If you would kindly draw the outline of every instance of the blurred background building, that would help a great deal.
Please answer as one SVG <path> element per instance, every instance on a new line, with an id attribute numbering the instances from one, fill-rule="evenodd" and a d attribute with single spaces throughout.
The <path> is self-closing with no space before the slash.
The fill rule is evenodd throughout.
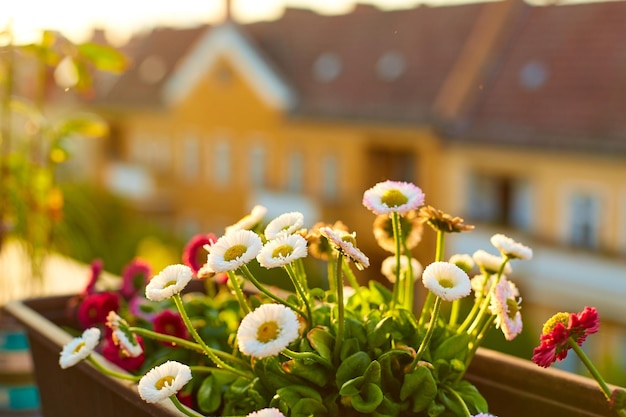
<path id="1" fill-rule="evenodd" d="M 324 15 L 305 9 L 287 8 L 277 20 L 241 24 L 229 17 L 217 24 L 181 28 L 161 27 L 138 34 L 121 48 L 131 61 L 129 70 L 118 76 L 107 74 L 95 79 L 96 93 L 88 99 L 55 101 L 57 106 L 86 106 L 107 120 L 111 131 L 103 140 L 76 142 L 75 156 L 62 173 L 67 180 L 88 180 L 131 202 L 133 210 L 184 239 L 198 232 L 220 233 L 259 203 L 269 208 L 268 217 L 297 209 L 309 222 L 342 220 L 357 233 L 360 248 L 372 259 L 374 276 L 386 254 L 376 246 L 370 227 L 374 217 L 361 206 L 362 191 L 385 179 L 416 182 L 425 192 L 428 203 L 477 226 L 474 232 L 451 236 L 447 248 L 448 255 L 488 249 L 490 235 L 500 231 L 534 248 L 534 260 L 513 265 L 513 279 L 521 289 L 525 322 L 524 336 L 510 347 L 495 345 L 530 359 L 544 321 L 557 311 L 580 311 L 586 305 L 596 306 L 602 319 L 601 332 L 586 345 L 610 382 L 626 385 L 626 171 L 626 1 L 537 6 L 518 0 L 504 0 L 386 11 L 362 3 L 346 14 Z M 432 261 L 434 235 L 427 230 L 416 256 L 425 265 Z M 578 372 L 578 363 L 565 361 L 561 366 Z M 104 33 L 96 31 L 94 40 L 105 42 Z"/>

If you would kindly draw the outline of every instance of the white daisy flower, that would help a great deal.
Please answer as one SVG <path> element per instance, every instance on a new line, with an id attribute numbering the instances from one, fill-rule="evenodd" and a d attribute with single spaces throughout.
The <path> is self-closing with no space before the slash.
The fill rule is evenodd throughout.
<path id="1" fill-rule="evenodd" d="M 369 267 L 369 258 L 361 251 L 356 246 L 356 234 L 328 227 L 321 227 L 319 230 L 320 234 L 328 239 L 329 243 L 343 254 L 351 259 L 359 270 Z"/>
<path id="2" fill-rule="evenodd" d="M 377 184 L 364 193 L 362 202 L 364 206 L 373 212 L 378 215 L 396 212 L 401 215 L 405 215 L 410 211 L 418 208 L 424 204 L 424 194 L 421 189 L 412 183 L 395 181 L 388 180 Z"/>
<path id="3" fill-rule="evenodd" d="M 236 223 L 232 225 L 225 228 L 225 233 L 233 232 L 239 230 L 249 230 L 253 228 L 260 223 L 267 212 L 267 208 L 261 205 L 257 205 L 252 208 L 251 213 L 245 216 Z"/>
<path id="4" fill-rule="evenodd" d="M 235 270 L 254 259 L 262 248 L 263 244 L 260 237 L 254 232 L 247 230 L 236 230 L 225 235 L 218 239 L 215 243 L 211 245 L 207 259 L 207 267 L 215 273 L 221 273 Z"/>
<path id="5" fill-rule="evenodd" d="M 502 234 L 496 234 L 491 237 L 490 241 L 500 252 L 503 256 L 507 256 L 511 259 L 531 260 L 533 253 L 532 249 L 522 244 L 517 242 L 510 238 Z"/>
<path id="6" fill-rule="evenodd" d="M 250 413 L 245 417 L 286 417 L 276 408 L 267 408 L 259 410 Z"/>
<path id="7" fill-rule="evenodd" d="M 474 259 L 468 254 L 455 254 L 450 257 L 449 262 L 454 264 L 468 273 L 474 268 L 475 264 Z"/>
<path id="8" fill-rule="evenodd" d="M 100 342 L 101 331 L 97 328 L 89 328 L 84 331 L 81 336 L 73 339 L 64 346 L 60 355 L 59 363 L 62 369 L 66 369 L 75 365 L 79 362 L 88 357 L 94 350 Z"/>
<path id="9" fill-rule="evenodd" d="M 478 266 L 482 268 L 489 274 L 494 274 L 499 271 L 501 266 L 504 261 L 503 257 L 491 254 L 481 249 L 480 249 L 473 253 L 472 257 Z M 503 274 L 512 274 L 512 269 L 510 263 L 506 263 Z"/>
<path id="10" fill-rule="evenodd" d="M 472 290 L 474 291 L 476 297 L 480 297 L 485 296 L 487 291 L 492 284 L 493 280 L 493 275 L 489 275 L 487 279 L 484 274 L 478 274 L 471 278 L 470 282 Z M 501 277 L 504 278 L 504 276 Z"/>
<path id="11" fill-rule="evenodd" d="M 135 334 L 129 331 L 128 323 L 114 311 L 110 311 L 107 317 L 106 325 L 112 330 L 112 339 L 115 345 L 119 347 L 126 354 L 131 357 L 138 357 L 144 352 Z"/>
<path id="12" fill-rule="evenodd" d="M 190 267 L 180 264 L 173 264 L 175 265 L 170 265 L 163 269 L 158 275 L 154 276 L 146 286 L 146 296 L 149 300 L 156 301 L 161 301 L 169 298 L 175 294 L 180 293 L 191 280 L 193 276 L 193 272 Z"/>
<path id="13" fill-rule="evenodd" d="M 241 352 L 247 355 L 257 358 L 263 358 L 279 354 L 284 349 L 298 337 L 300 325 L 296 314 L 289 308 L 281 304 L 263 304 L 252 312 L 246 315 L 241 322 L 237 334 L 238 345 Z"/>
<path id="14" fill-rule="evenodd" d="M 389 256 L 382 262 L 381 267 L 381 273 L 388 279 L 391 284 L 396 282 L 396 256 Z M 420 276 L 422 274 L 423 268 L 420 262 L 416 259 L 411 257 L 411 263 L 413 276 L 413 280 L 417 280 Z M 400 274 L 408 273 L 408 260 L 407 256 L 400 256 Z"/>
<path id="15" fill-rule="evenodd" d="M 422 275 L 422 280 L 425 287 L 439 297 L 447 301 L 453 301 L 466 296 L 470 293 L 471 289 L 470 279 L 464 271 L 454 264 L 446 262 L 434 262 L 426 267 Z"/>
<path id="16" fill-rule="evenodd" d="M 138 389 L 140 397 L 145 401 L 149 403 L 156 403 L 166 399 L 175 394 L 186 384 L 192 379 L 191 369 L 188 365 L 173 361 L 168 361 L 152 369 L 143 376 L 138 384 Z"/>
<path id="17" fill-rule="evenodd" d="M 305 238 L 297 234 L 281 236 L 267 242 L 256 257 L 260 265 L 266 268 L 271 268 L 280 267 L 289 264 L 297 259 L 303 258 L 307 256 L 307 242 Z"/>
<path id="18" fill-rule="evenodd" d="M 521 299 L 518 298 L 519 292 L 516 286 L 511 282 L 503 278 L 497 284 L 492 296 L 490 306 L 490 312 L 496 316 L 496 327 L 501 329 L 507 341 L 511 341 L 521 332 L 523 327 L 522 318 L 520 310 L 520 305 Z"/>
<path id="19" fill-rule="evenodd" d="M 304 223 L 304 217 L 302 213 L 298 212 L 290 212 L 282 214 L 271 221 L 269 223 L 266 227 L 264 232 L 266 239 L 271 240 L 281 236 L 291 235 L 302 228 Z"/>

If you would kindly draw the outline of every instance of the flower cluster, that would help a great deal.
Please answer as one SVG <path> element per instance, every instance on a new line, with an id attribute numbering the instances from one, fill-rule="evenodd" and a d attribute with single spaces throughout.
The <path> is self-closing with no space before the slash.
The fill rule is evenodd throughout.
<path id="1" fill-rule="evenodd" d="M 112 375 L 136 381 L 140 397 L 149 403 L 170 400 L 186 415 L 308 416 L 371 415 L 400 416 L 490 416 L 487 402 L 463 376 L 488 330 L 498 327 L 509 341 L 522 331 L 520 292 L 510 279 L 512 260 L 531 260 L 533 250 L 501 234 L 492 236 L 497 255 L 482 250 L 445 259 L 445 235 L 473 230 L 463 220 L 426 205 L 423 191 L 412 183 L 385 180 L 364 192 L 362 204 L 375 215 L 373 232 L 378 244 L 391 254 L 380 266 L 380 277 L 361 285 L 355 273 L 372 267 L 370 259 L 357 245 L 356 234 L 341 222 L 306 227 L 303 214 L 289 211 L 265 223 L 266 209 L 259 205 L 219 237 L 211 234 L 195 236 L 186 247 L 182 264 L 170 265 L 148 280 L 148 269 L 136 265 L 127 272 L 120 291 L 95 291 L 99 263 L 94 266 L 94 283 L 75 305 L 84 331 L 61 352 L 60 365 L 65 368 L 85 359 L 98 366 L 89 354 L 99 349 L 101 335 L 117 348 L 116 358 L 142 360 L 141 365 L 122 366 L 131 373 Z M 411 255 L 428 225 L 437 234 L 435 256 L 425 266 Z M 585 340 L 588 318 L 579 316 L 564 332 L 579 341 Z M 289 291 L 269 286 L 263 276 L 270 271 L 284 275 Z M 547 351 L 562 354 L 562 339 L 552 338 Z M 325 263 L 326 278 L 317 287 L 309 276 L 322 270 Z M 415 300 L 418 283 L 428 294 L 419 309 Z M 103 298 L 99 303 L 89 301 L 92 296 Z"/>
<path id="2" fill-rule="evenodd" d="M 555 362 L 565 359 L 570 349 L 574 351 L 596 381 L 610 405 L 619 416 L 626 417 L 626 391 L 617 388 L 611 389 L 581 347 L 588 336 L 597 332 L 600 324 L 598 312 L 595 308 L 587 306 L 579 313 L 569 313 L 561 312 L 554 315 L 544 324 L 540 338 L 541 344 L 534 349 L 532 360 L 538 365 L 545 368 L 549 367 Z"/>

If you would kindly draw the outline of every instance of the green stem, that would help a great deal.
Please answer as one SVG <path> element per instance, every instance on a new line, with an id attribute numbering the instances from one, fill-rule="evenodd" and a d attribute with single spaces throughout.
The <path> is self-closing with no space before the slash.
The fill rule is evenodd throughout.
<path id="1" fill-rule="evenodd" d="M 168 342 L 174 345 L 181 346 L 187 349 L 200 353 L 204 353 L 202 346 L 196 343 L 170 335 L 160 333 L 147 329 L 139 327 L 129 327 L 129 331 L 136 334 L 156 340 Z M 214 352 L 212 353 L 224 360 L 234 362 L 239 366 L 246 368 L 249 368 L 249 364 L 241 359 L 229 353 L 208 347 Z"/>
<path id="2" fill-rule="evenodd" d="M 437 296 L 435 300 L 428 328 L 425 336 L 420 345 L 420 346 L 410 367 L 411 371 L 415 370 L 419 361 L 421 360 L 422 356 L 429 344 L 435 329 L 437 321 L 442 300 L 442 298 Z"/>
<path id="3" fill-rule="evenodd" d="M 495 316 L 491 316 L 484 322 L 480 330 L 475 339 L 472 343 L 469 351 L 466 358 L 465 363 L 465 369 L 467 369 L 471 363 L 479 346 L 480 346 L 485 335 L 495 322 Z M 457 381 L 459 381 L 463 376 L 465 371 L 458 376 Z"/>
<path id="4" fill-rule="evenodd" d="M 251 310 L 244 297 L 242 289 L 240 285 L 236 276 L 233 271 L 227 271 L 227 274 L 233 288 L 236 297 L 245 315 L 250 314 Z"/>
<path id="5" fill-rule="evenodd" d="M 307 321 L 307 329 L 312 329 L 312 312 L 310 304 L 310 300 L 308 299 L 308 295 L 306 291 L 302 286 L 301 280 L 299 278 L 295 269 L 290 265 L 285 265 L 284 267 L 288 274 L 293 284 L 296 291 L 300 297 L 304 305 L 306 310 L 306 314 L 304 317 Z"/>
<path id="6" fill-rule="evenodd" d="M 432 308 L 434 302 L 435 296 L 432 292 L 429 291 L 426 297 L 420 316 L 418 323 L 420 327 L 424 324 Z M 435 262 L 443 261 L 444 257 L 445 239 L 445 232 L 438 230 L 437 232 L 436 247 L 435 258 Z"/>
<path id="7" fill-rule="evenodd" d="M 446 391 L 447 391 L 452 394 L 452 395 L 461 406 L 463 410 L 466 417 L 471 417 L 472 415 L 465 402 L 458 392 L 457 392 L 453 389 L 450 387 L 446 387 Z"/>
<path id="8" fill-rule="evenodd" d="M 312 352 L 296 352 L 286 348 L 280 353 L 290 358 L 295 359 L 312 360 L 317 362 L 329 369 L 333 369 L 332 363 L 326 359 Z"/>
<path id="9" fill-rule="evenodd" d="M 194 339 L 202 348 L 205 354 L 219 367 L 229 371 L 234 374 L 248 378 L 252 378 L 251 374 L 238 369 L 228 364 L 218 357 L 211 348 L 207 346 L 203 339 L 200 337 L 187 314 L 182 301 L 182 297 L 178 293 L 173 295 L 173 299 L 186 327 Z"/>
<path id="10" fill-rule="evenodd" d="M 406 243 L 406 239 L 403 239 L 403 246 L 404 254 L 407 258 L 407 265 L 408 273 L 406 278 L 405 289 L 405 304 L 412 313 L 414 310 L 414 295 L 415 281 L 412 262 L 412 257 L 409 249 Z"/>
<path id="11" fill-rule="evenodd" d="M 88 361 L 102 373 L 116 378 L 133 381 L 136 382 L 140 380 L 142 376 L 137 376 L 113 371 L 105 367 L 90 355 L 87 358 Z"/>
<path id="12" fill-rule="evenodd" d="M 483 319 L 487 312 L 491 300 L 492 294 L 501 277 L 503 272 L 506 265 L 509 260 L 509 258 L 505 256 L 502 263 L 492 284 L 489 290 L 486 294 L 482 302 L 479 313 L 472 324 L 468 330 L 468 334 L 472 334 Z"/>
<path id="13" fill-rule="evenodd" d="M 300 309 L 296 306 L 289 302 L 283 299 L 270 291 L 259 281 L 254 276 L 245 264 L 244 266 L 241 267 L 241 270 L 247 279 L 260 291 L 265 295 L 273 300 L 286 306 L 293 310 L 300 315 L 306 319 L 307 319 L 307 315 Z"/>
<path id="14" fill-rule="evenodd" d="M 336 361 L 339 361 L 342 345 L 344 330 L 344 321 L 343 288 L 342 270 L 343 256 L 340 252 L 338 252 L 335 277 L 336 281 L 337 301 L 336 299 L 337 307 L 337 328 L 334 349 L 334 357 Z"/>
<path id="15" fill-rule="evenodd" d="M 353 287 L 361 302 L 362 315 L 366 314 L 370 311 L 370 307 L 368 302 L 363 296 L 360 286 L 352 270 L 348 264 L 344 262 L 343 268 L 343 272 L 349 283 Z"/>
<path id="16" fill-rule="evenodd" d="M 401 258 L 402 254 L 401 247 L 401 232 L 399 214 L 392 211 L 391 216 L 395 247 L 396 269 L 395 273 L 396 279 L 394 291 L 394 296 L 397 297 L 393 300 L 392 311 L 395 307 L 397 301 L 406 306 L 406 294 L 404 294 L 405 290 L 404 281 L 405 278 L 401 276 Z"/>
<path id="17" fill-rule="evenodd" d="M 570 336 L 567 340 L 568 344 L 577 355 L 596 381 L 604 394 L 606 399 L 610 401 L 611 397 L 612 391 L 607 384 L 597 369 L 593 364 L 589 358 L 575 340 Z M 623 409 L 620 411 L 624 411 Z"/>
<path id="18" fill-rule="evenodd" d="M 174 395 L 173 395 L 169 397 L 172 402 L 177 409 L 186 415 L 192 417 L 205 417 L 201 414 L 197 413 L 194 411 L 183 405 L 177 397 L 175 393 Z"/>

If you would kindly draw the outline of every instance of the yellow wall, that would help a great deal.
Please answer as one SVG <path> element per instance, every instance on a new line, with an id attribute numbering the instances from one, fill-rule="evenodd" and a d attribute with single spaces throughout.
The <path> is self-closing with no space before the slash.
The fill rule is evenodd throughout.
<path id="1" fill-rule="evenodd" d="M 619 210 L 626 202 L 626 166 L 620 158 L 581 153 L 561 152 L 539 149 L 499 148 L 495 147 L 454 145 L 446 150 L 444 175 L 445 181 L 451 192 L 442 194 L 442 204 L 462 216 L 467 199 L 466 179 L 471 172 L 478 172 L 499 175 L 503 174 L 529 180 L 533 195 L 533 218 L 530 232 L 535 236 L 554 243 L 562 242 L 567 231 L 567 222 L 565 218 L 568 208 L 568 197 L 573 191 L 588 192 L 599 197 L 601 202 L 600 248 L 609 251 L 624 250 L 623 241 L 625 213 Z"/>

